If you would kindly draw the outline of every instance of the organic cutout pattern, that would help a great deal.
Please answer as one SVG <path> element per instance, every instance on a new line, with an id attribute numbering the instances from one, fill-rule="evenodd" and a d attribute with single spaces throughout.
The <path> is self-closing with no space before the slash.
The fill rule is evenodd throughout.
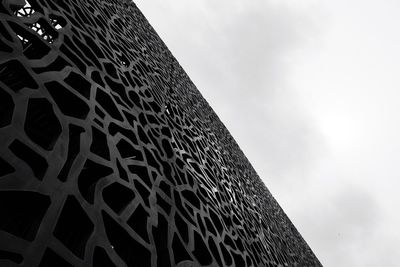
<path id="1" fill-rule="evenodd" d="M 2 0 L 0 6 L 0 139 L 2 143 L 0 161 L 0 234 L 6 240 L 0 240 L 0 265 L 51 266 L 320 266 L 319 262 L 257 175 L 225 127 L 132 1 L 124 0 L 59 0 Z"/>
<path id="2" fill-rule="evenodd" d="M 32 149 L 17 139 L 16 139 L 10 144 L 9 148 L 15 155 L 27 164 L 32 170 L 34 175 L 37 179 L 42 180 L 45 174 L 48 167 L 48 164 L 45 158 L 44 158 Z"/>
<path id="3" fill-rule="evenodd" d="M 65 203 L 59 218 L 58 222 L 54 231 L 54 236 L 58 239 L 77 256 L 83 259 L 85 253 L 86 243 L 93 231 L 94 225 L 79 203 L 74 196 L 68 196 Z"/>

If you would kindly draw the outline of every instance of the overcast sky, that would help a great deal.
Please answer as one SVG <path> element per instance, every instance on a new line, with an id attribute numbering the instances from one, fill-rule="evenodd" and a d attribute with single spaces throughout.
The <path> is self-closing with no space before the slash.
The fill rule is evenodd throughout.
<path id="1" fill-rule="evenodd" d="M 399 266 L 400 243 L 400 107 L 400 1 L 344 0 L 329 1 L 325 0 L 201 0 L 197 1 L 177 0 L 135 0 L 136 3 L 227 127 L 267 186 L 324 266 Z"/>

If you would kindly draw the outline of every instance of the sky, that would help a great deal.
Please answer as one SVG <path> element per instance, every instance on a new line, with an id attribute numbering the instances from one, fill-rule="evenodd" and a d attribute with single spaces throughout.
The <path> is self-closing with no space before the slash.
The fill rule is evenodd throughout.
<path id="1" fill-rule="evenodd" d="M 271 192 L 324 266 L 398 266 L 400 251 L 400 215 L 398 207 L 400 203 L 400 17 L 400 2 L 393 0 L 378 1 L 366 0 L 251 0 L 188 1 L 184 0 L 135 0 L 138 6 L 229 130 Z"/>

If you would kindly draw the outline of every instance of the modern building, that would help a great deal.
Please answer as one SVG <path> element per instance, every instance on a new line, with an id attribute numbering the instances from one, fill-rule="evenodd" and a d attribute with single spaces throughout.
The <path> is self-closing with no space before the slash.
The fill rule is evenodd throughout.
<path id="1" fill-rule="evenodd" d="M 0 0 L 0 266 L 249 266 L 321 266 L 318 260 L 264 185 L 230 134 L 154 30 L 133 2 L 124 0 Z"/>

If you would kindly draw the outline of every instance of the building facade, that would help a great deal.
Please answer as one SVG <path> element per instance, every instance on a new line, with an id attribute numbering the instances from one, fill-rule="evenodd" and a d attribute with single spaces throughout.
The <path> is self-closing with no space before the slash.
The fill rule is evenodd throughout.
<path id="1" fill-rule="evenodd" d="M 275 266 L 321 266 L 318 260 L 274 199 L 227 130 L 134 3 L 126 0 L 0 0 L 0 266 Z"/>

